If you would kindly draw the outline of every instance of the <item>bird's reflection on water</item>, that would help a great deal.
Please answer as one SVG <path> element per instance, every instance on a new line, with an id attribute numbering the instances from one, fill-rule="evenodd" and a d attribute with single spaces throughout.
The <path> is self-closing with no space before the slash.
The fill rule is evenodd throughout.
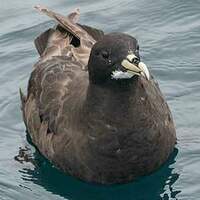
<path id="1" fill-rule="evenodd" d="M 59 195 L 67 199 L 79 200 L 82 199 L 93 199 L 97 200 L 101 199 L 105 200 L 107 199 L 124 200 L 124 196 L 128 200 L 150 200 L 165 199 L 163 200 L 172 199 L 177 199 L 176 196 L 180 191 L 178 191 L 173 188 L 173 184 L 178 180 L 179 174 L 175 173 L 173 169 L 173 165 L 176 161 L 176 156 L 178 152 L 178 148 L 175 148 L 174 151 L 167 162 L 156 172 L 148 176 L 143 177 L 131 183 L 118 185 L 109 186 L 105 186 L 87 183 L 80 181 L 73 177 L 65 175 L 60 171 L 54 167 L 36 150 L 30 157 L 26 155 L 26 149 L 20 149 L 19 155 L 14 158 L 22 163 L 23 157 L 25 157 L 24 161 L 32 162 L 34 166 L 33 170 L 25 166 L 21 172 L 23 180 L 33 182 L 38 185 L 42 186 L 46 190 L 54 194 Z"/>

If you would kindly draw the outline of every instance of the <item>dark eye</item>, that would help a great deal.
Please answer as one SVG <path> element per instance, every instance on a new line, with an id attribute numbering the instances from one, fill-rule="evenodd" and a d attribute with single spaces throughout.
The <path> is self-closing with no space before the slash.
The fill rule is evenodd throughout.
<path id="1" fill-rule="evenodd" d="M 104 59 L 108 59 L 109 57 L 109 53 L 106 51 L 102 51 L 101 54 Z"/>
<path id="2" fill-rule="evenodd" d="M 139 51 L 139 45 L 137 45 L 136 50 Z"/>

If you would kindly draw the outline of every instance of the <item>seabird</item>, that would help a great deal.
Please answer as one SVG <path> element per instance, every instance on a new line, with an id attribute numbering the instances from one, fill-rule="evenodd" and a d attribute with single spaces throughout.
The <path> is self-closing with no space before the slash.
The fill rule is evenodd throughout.
<path id="1" fill-rule="evenodd" d="M 28 132 L 36 148 L 59 169 L 84 181 L 104 184 L 125 183 L 152 172 L 159 168 L 168 158 L 174 148 L 176 140 L 176 133 L 171 113 L 157 83 L 154 79 L 147 66 L 140 59 L 138 41 L 132 36 L 122 33 L 112 33 L 106 34 L 102 31 L 91 27 L 79 24 L 79 10 L 77 9 L 71 13 L 67 17 L 54 12 L 43 6 L 35 6 L 36 9 L 57 21 L 56 27 L 49 29 L 36 38 L 35 44 L 40 56 L 39 60 L 34 66 L 30 77 L 26 96 L 20 91 L 21 97 L 23 117 Z"/>

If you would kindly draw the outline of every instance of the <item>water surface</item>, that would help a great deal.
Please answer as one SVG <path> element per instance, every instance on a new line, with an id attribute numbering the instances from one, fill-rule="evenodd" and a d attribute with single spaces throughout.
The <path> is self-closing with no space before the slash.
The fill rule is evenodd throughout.
<path id="1" fill-rule="evenodd" d="M 31 0 L 27 1 L 17 0 L 0 0 L 0 128 L 0 200 L 51 199 L 94 200 L 155 200 L 164 199 L 195 200 L 200 199 L 200 174 L 199 170 L 200 162 L 200 73 L 200 43 L 199 39 L 200 31 L 200 0 L 189 1 L 183 0 L 162 0 L 158 1 L 148 0 L 123 0 L 83 1 L 77 0 L 69 1 Z M 175 151 L 168 161 L 161 169 L 149 176 L 144 177 L 135 182 L 129 184 L 106 187 L 84 183 L 74 178 L 65 175 L 56 169 L 36 151 L 34 147 L 27 142 L 25 127 L 22 121 L 18 91 L 20 86 L 25 92 L 28 79 L 33 65 L 37 60 L 38 56 L 33 43 L 34 37 L 55 24 L 46 17 L 38 14 L 32 7 L 38 3 L 44 4 L 64 14 L 78 7 L 81 9 L 81 22 L 102 29 L 107 32 L 115 31 L 126 32 L 136 37 L 139 41 L 142 58 L 148 66 L 158 81 L 172 111 L 176 125 L 178 141 Z M 19 149 L 24 149 L 28 157 L 27 162 L 18 162 L 13 158 L 19 154 Z M 22 155 L 24 150 L 20 150 Z"/>

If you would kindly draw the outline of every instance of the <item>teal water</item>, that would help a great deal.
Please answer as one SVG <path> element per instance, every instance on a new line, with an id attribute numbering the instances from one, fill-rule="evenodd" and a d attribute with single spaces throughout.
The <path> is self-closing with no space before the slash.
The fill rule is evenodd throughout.
<path id="1" fill-rule="evenodd" d="M 44 200 L 48 199 L 53 200 L 69 199 L 76 200 L 169 200 L 200 200 L 200 173 L 199 169 L 200 163 L 200 68 L 200 11 L 200 0 L 181 0 L 162 0 L 158 1 L 148 0 L 123 0 L 104 0 L 96 2 L 91 0 L 86 1 L 74 0 L 69 1 L 59 0 L 55 1 L 45 0 L 38 1 L 31 0 L 27 1 L 17 0 L 0 0 L 0 200 Z M 134 36 L 139 40 L 141 56 L 158 81 L 172 111 L 176 125 L 178 141 L 175 151 L 166 164 L 156 172 L 129 184 L 112 186 L 108 187 L 84 183 L 72 177 L 67 176 L 53 167 L 48 161 L 43 158 L 27 140 L 25 129 L 21 116 L 18 90 L 20 86 L 25 91 L 28 79 L 33 65 L 37 60 L 38 56 L 33 44 L 34 37 L 55 24 L 46 17 L 38 14 L 32 7 L 38 3 L 46 5 L 58 11 L 66 14 L 75 8 L 79 7 L 81 11 L 81 22 L 103 29 L 107 32 L 116 31 L 125 32 Z M 20 153 L 22 158 L 25 151 L 26 161 L 16 161 L 15 157 Z"/>

